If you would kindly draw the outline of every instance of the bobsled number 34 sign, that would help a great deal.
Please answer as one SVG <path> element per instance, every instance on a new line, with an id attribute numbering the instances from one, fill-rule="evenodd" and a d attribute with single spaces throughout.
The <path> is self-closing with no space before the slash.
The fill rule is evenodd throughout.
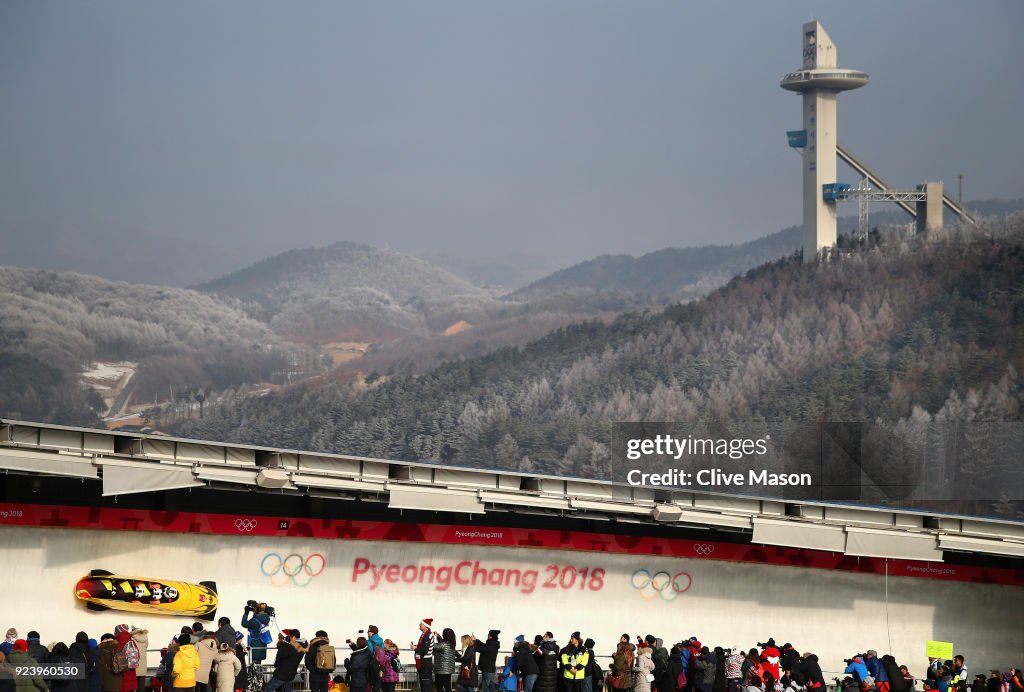
<path id="1" fill-rule="evenodd" d="M 519 568 L 490 565 L 482 560 L 463 560 L 458 562 L 441 564 L 379 564 L 366 557 L 357 557 L 354 561 L 352 571 L 352 583 L 363 585 L 370 591 L 387 588 L 392 585 L 415 585 L 432 587 L 438 591 L 447 591 L 454 586 L 471 588 L 496 587 L 515 590 L 524 594 L 530 594 L 537 590 L 552 589 L 567 591 L 601 591 L 605 586 L 606 569 L 599 567 L 564 564 L 550 564 L 543 568 Z"/>

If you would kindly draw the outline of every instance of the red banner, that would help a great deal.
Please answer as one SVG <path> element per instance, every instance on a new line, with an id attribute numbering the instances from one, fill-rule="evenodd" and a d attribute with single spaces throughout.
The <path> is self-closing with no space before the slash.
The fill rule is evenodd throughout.
<path id="1" fill-rule="evenodd" d="M 13 526 L 165 532 L 278 537 L 293 537 L 448 544 L 465 544 L 702 559 L 839 570 L 861 573 L 994 584 L 1024 587 L 1024 569 L 967 566 L 943 563 L 848 556 L 844 554 L 783 547 L 543 529 L 526 529 L 463 525 L 444 525 L 256 516 L 0 503 L 0 526 Z M 393 568 L 377 578 L 387 580 L 400 578 L 401 572 Z"/>

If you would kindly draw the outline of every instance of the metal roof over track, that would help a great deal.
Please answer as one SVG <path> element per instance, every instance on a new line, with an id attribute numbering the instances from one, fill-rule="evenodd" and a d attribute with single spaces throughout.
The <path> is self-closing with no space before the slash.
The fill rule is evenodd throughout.
<path id="1" fill-rule="evenodd" d="M 444 466 L 435 464 L 175 438 L 160 435 L 89 429 L 0 419 L 0 471 L 43 477 L 67 477 L 102 483 L 103 497 L 189 488 L 209 488 L 303 495 L 327 499 L 386 503 L 389 508 L 477 515 L 506 512 L 530 512 L 601 521 L 712 529 L 743 534 L 753 543 L 815 549 L 861 556 L 941 561 L 946 551 L 1024 558 L 1024 523 L 917 511 L 822 503 L 786 501 L 637 487 L 601 480 L 581 479 L 502 470 Z"/>

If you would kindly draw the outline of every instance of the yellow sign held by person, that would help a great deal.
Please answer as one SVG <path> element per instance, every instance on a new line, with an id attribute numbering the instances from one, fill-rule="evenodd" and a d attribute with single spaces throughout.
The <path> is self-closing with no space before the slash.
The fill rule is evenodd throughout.
<path id="1" fill-rule="evenodd" d="M 926 656 L 932 658 L 936 658 L 944 660 L 949 660 L 953 658 L 953 642 L 948 642 L 932 641 L 930 640 L 926 642 Z"/>

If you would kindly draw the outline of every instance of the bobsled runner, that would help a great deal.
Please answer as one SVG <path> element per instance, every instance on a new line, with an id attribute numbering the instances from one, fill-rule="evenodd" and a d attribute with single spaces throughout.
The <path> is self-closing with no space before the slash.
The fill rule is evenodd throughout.
<path id="1" fill-rule="evenodd" d="M 210 621 L 214 620 L 218 604 L 216 582 L 204 581 L 198 584 L 147 577 L 117 575 L 105 570 L 95 569 L 78 581 L 75 588 L 76 597 L 85 602 L 87 609 L 99 611 L 116 610 L 140 613 L 188 616 Z"/>

